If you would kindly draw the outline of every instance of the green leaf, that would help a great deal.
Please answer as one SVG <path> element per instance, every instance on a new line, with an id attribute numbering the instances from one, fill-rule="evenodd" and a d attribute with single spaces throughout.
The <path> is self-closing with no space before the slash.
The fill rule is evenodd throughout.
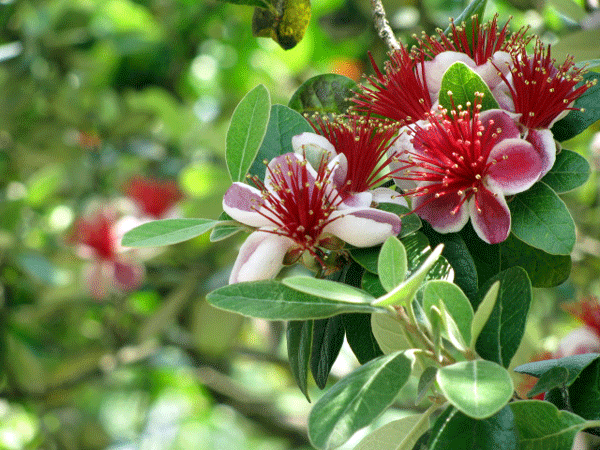
<path id="1" fill-rule="evenodd" d="M 417 232 L 405 237 L 401 240 L 407 253 L 408 266 L 407 277 L 411 277 L 422 266 L 424 262 L 432 253 L 432 249 L 426 236 L 422 232 Z M 431 269 L 424 280 L 439 279 L 450 279 L 452 269 L 447 260 L 441 255 Z"/>
<path id="2" fill-rule="evenodd" d="M 437 367 L 430 366 L 424 369 L 419 379 L 417 389 L 417 395 L 415 401 L 415 405 L 418 405 L 425 397 L 428 391 L 434 383 L 436 379 Z"/>
<path id="3" fill-rule="evenodd" d="M 486 281 L 490 279 L 501 271 L 500 248 L 500 244 L 488 244 L 479 238 L 475 232 L 470 222 L 458 233 L 462 237 L 472 257 L 476 267 L 479 286 L 483 285 Z M 473 301 L 475 297 L 469 296 L 469 299 Z"/>
<path id="4" fill-rule="evenodd" d="M 371 324 L 371 314 L 364 314 L 350 313 L 342 316 L 345 329 L 347 342 L 355 355 L 360 364 L 364 364 L 373 359 L 383 355 L 383 353 L 377 342 L 376 338 L 373 334 Z"/>
<path id="5" fill-rule="evenodd" d="M 480 21 L 483 16 L 486 6 L 487 0 L 473 0 L 463 11 L 455 20 L 456 25 L 460 25 L 464 22 L 466 27 L 468 31 L 472 29 L 472 17 L 476 15 Z M 452 29 L 449 26 L 443 33 L 448 36 Z M 467 31 L 467 37 L 473 34 Z"/>
<path id="6" fill-rule="evenodd" d="M 330 388 L 320 400 L 314 406 L 309 417 L 309 436 L 313 445 L 319 449 L 328 449 L 336 447 L 342 444 L 351 437 L 354 432 L 368 425 L 392 404 L 400 390 L 408 380 L 411 372 L 412 361 L 403 352 L 397 352 L 373 360 L 357 369 Z"/>
<path id="7" fill-rule="evenodd" d="M 401 450 L 412 450 L 422 434 L 426 432 L 429 428 L 428 415 L 424 414 L 415 414 L 392 421 L 374 431 L 361 440 L 354 450 L 380 450 L 384 449 Z"/>
<path id="8" fill-rule="evenodd" d="M 378 259 L 378 272 L 381 283 L 385 290 L 389 292 L 399 285 L 405 279 L 407 268 L 407 256 L 403 244 L 394 236 L 390 236 L 382 246 Z"/>
<path id="9" fill-rule="evenodd" d="M 544 401 L 530 400 L 511 402 L 510 407 L 513 412 L 515 424 L 519 437 L 519 449 L 524 450 L 571 450 L 576 433 L 586 428 L 600 425 L 596 422 L 588 422 L 584 419 L 572 413 L 565 411 L 559 411 L 553 404 Z"/>
<path id="10" fill-rule="evenodd" d="M 310 400 L 308 393 L 308 372 L 312 343 L 313 321 L 309 320 L 305 321 L 288 321 L 286 333 L 288 358 L 291 371 L 297 384 L 301 391 L 306 397 L 309 402 Z"/>
<path id="11" fill-rule="evenodd" d="M 498 296 L 492 311 L 476 342 L 476 351 L 482 358 L 499 363 L 505 367 L 508 367 L 521 342 L 525 329 L 526 321 L 532 296 L 531 285 L 526 273 L 521 267 L 513 267 L 502 272 L 492 279 L 482 288 L 482 292 L 486 292 L 495 281 L 500 281 Z"/>
<path id="12" fill-rule="evenodd" d="M 294 48 L 301 41 L 308 26 L 311 14 L 311 9 L 310 0 L 273 0 L 274 6 L 268 9 L 256 8 L 252 20 L 252 30 L 254 36 L 263 37 L 270 37 L 281 46 L 285 51 Z"/>
<path id="13" fill-rule="evenodd" d="M 483 299 L 478 305 L 474 315 L 471 327 L 471 339 L 470 348 L 474 350 L 477 341 L 490 316 L 493 311 L 498 298 L 500 283 L 495 281 L 488 290 Z"/>
<path id="14" fill-rule="evenodd" d="M 569 375 L 569 370 L 563 367 L 556 366 L 543 374 L 533 388 L 527 393 L 527 397 L 531 398 L 551 390 L 558 387 L 565 388 Z"/>
<path id="15" fill-rule="evenodd" d="M 338 315 L 330 318 L 317 320 L 314 321 L 310 366 L 313 377 L 318 387 L 323 390 L 326 385 L 327 380 L 332 367 L 340 351 L 344 341 L 345 332 L 342 317 Z"/>
<path id="16" fill-rule="evenodd" d="M 364 272 L 362 279 L 362 288 L 371 295 L 375 297 L 381 297 L 387 293 L 381 284 L 378 276 L 369 272 Z"/>
<path id="17" fill-rule="evenodd" d="M 239 283 L 223 287 L 208 294 L 207 299 L 213 306 L 248 316 L 273 320 L 300 320 L 325 318 L 344 313 L 353 312 L 369 313 L 379 311 L 376 307 L 366 304 L 352 303 L 330 300 L 298 292 L 276 281 L 275 280 Z"/>
<path id="18" fill-rule="evenodd" d="M 291 142 L 292 137 L 306 132 L 310 132 L 314 133 L 314 130 L 303 116 L 297 112 L 283 105 L 276 104 L 271 106 L 271 110 L 267 130 L 256 157 L 249 171 L 250 175 L 255 175 L 261 180 L 265 178 L 266 167 L 263 161 L 270 161 L 277 156 L 287 153 L 293 153 L 294 151 Z"/>
<path id="19" fill-rule="evenodd" d="M 202 219 L 163 219 L 145 223 L 125 233 L 122 239 L 121 245 L 125 247 L 153 247 L 170 245 L 188 240 L 201 235 L 214 228 L 219 222 L 218 220 Z"/>
<path id="20" fill-rule="evenodd" d="M 270 114 L 270 94 L 263 84 L 257 86 L 246 95 L 237 106 L 233 113 L 226 138 L 226 162 L 232 181 L 244 181 L 248 171 L 255 159 L 266 132 Z"/>
<path id="21" fill-rule="evenodd" d="M 468 345 L 471 340 L 471 327 L 474 314 L 471 304 L 468 299 L 458 286 L 450 282 L 439 280 L 431 280 L 425 286 L 423 292 L 423 308 L 427 314 L 435 304 L 440 310 L 444 309 L 448 312 L 458 329 L 464 345 Z"/>
<path id="22" fill-rule="evenodd" d="M 539 378 L 547 372 L 556 367 L 561 367 L 567 369 L 568 373 L 568 377 L 565 384 L 568 388 L 577 378 L 583 370 L 600 357 L 600 354 L 594 353 L 589 353 L 587 354 L 579 354 L 557 359 L 551 359 L 532 362 L 521 365 L 514 369 L 515 372 L 522 373 Z"/>
<path id="23" fill-rule="evenodd" d="M 295 276 L 282 279 L 282 283 L 286 286 L 297 291 L 307 294 L 332 300 L 336 300 L 344 302 L 357 303 L 369 303 L 376 299 L 364 291 L 346 284 L 324 279 L 319 279 L 307 276 Z"/>
<path id="24" fill-rule="evenodd" d="M 318 75 L 304 82 L 292 96 L 289 102 L 288 106 L 298 112 L 312 114 L 316 113 L 321 114 L 345 114 L 352 103 L 348 99 L 353 96 L 353 90 L 356 86 L 355 82 L 347 77 L 335 74 L 325 74 L 323 75 Z"/>
<path id="25" fill-rule="evenodd" d="M 403 238 L 419 230 L 422 226 L 422 222 L 416 213 L 411 213 L 410 209 L 402 205 L 395 203 L 378 203 L 377 209 L 393 213 L 401 217 L 402 221 L 402 227 L 400 233 L 397 237 L 399 238 Z"/>
<path id="26" fill-rule="evenodd" d="M 268 9 L 271 7 L 271 2 L 268 0 L 219 0 L 221 1 L 233 4 L 244 5 L 253 6 Z"/>
<path id="27" fill-rule="evenodd" d="M 229 215 L 224 212 L 222 212 L 217 220 L 220 222 L 222 221 L 227 223 L 220 223 L 215 226 L 212 230 L 210 236 L 210 242 L 217 242 L 225 239 L 238 233 L 246 228 L 243 224 L 240 224 L 234 221 Z"/>
<path id="28" fill-rule="evenodd" d="M 576 239 L 574 222 L 565 204 L 552 189 L 542 182 L 538 182 L 527 191 L 516 195 L 509 204 L 512 220 L 512 233 L 527 244 L 551 254 L 568 255 L 573 249 Z"/>
<path id="29" fill-rule="evenodd" d="M 22 253 L 16 256 L 16 261 L 20 267 L 32 277 L 44 283 L 56 286 L 68 285 L 73 275 L 68 271 L 55 266 L 52 262 L 42 255 L 28 252 L 29 253 Z"/>
<path id="30" fill-rule="evenodd" d="M 505 241 L 499 244 L 501 269 L 504 270 L 511 267 L 520 266 L 526 271 L 531 281 L 533 287 L 554 287 L 559 285 L 566 281 L 571 271 L 572 264 L 570 255 L 551 255 L 539 249 L 529 246 L 516 237 L 511 233 Z"/>
<path id="31" fill-rule="evenodd" d="M 457 109 L 460 104 L 465 108 L 469 105 L 475 105 L 476 93 L 484 94 L 481 100 L 482 111 L 500 108 L 488 87 L 481 77 L 464 63 L 459 61 L 451 65 L 446 71 L 443 76 L 439 96 L 439 104 L 449 111 Z"/>
<path id="32" fill-rule="evenodd" d="M 588 72 L 583 75 L 584 80 L 575 87 L 578 87 L 587 81 L 593 82 L 595 79 L 596 84 L 592 86 L 580 97 L 575 102 L 573 106 L 576 110 L 570 111 L 567 116 L 555 123 L 551 130 L 556 140 L 560 142 L 570 139 L 579 134 L 600 119 L 600 74 L 596 72 Z M 584 112 L 580 111 L 583 107 Z"/>
<path id="33" fill-rule="evenodd" d="M 419 268 L 406 280 L 401 284 L 395 288 L 386 295 L 376 300 L 373 304 L 378 306 L 401 305 L 405 305 L 412 300 L 417 291 L 419 290 L 427 274 L 437 261 L 440 256 L 443 249 L 443 245 L 439 245 L 427 258 Z"/>
<path id="34" fill-rule="evenodd" d="M 591 172 L 590 165 L 584 157 L 575 152 L 563 148 L 557 155 L 555 163 L 551 169 L 541 180 L 545 183 L 557 193 L 563 193 L 577 188 L 584 184 L 588 179 Z"/>
<path id="35" fill-rule="evenodd" d="M 492 416 L 485 419 L 479 420 L 469 417 L 450 405 L 438 418 L 433 425 L 428 447 L 428 450 L 443 450 L 466 449 L 489 450 L 518 450 L 518 439 L 515 428 L 512 410 L 507 405 Z"/>
<path id="36" fill-rule="evenodd" d="M 436 380 L 441 391 L 450 403 L 469 417 L 476 419 L 484 419 L 492 416 L 502 409 L 508 402 L 513 394 L 514 387 L 510 376 L 506 369 L 494 362 L 481 360 L 459 362 L 439 369 L 436 376 Z"/>
<path id="37" fill-rule="evenodd" d="M 361 266 L 371 273 L 376 274 L 378 273 L 378 262 L 381 246 L 375 246 L 377 247 L 359 248 L 354 248 L 350 249 L 350 254 L 353 260 Z"/>
<path id="38" fill-rule="evenodd" d="M 401 322 L 390 315 L 384 314 L 372 314 L 371 319 L 371 324 L 374 335 L 380 347 L 384 354 L 389 354 L 398 351 L 407 350 L 414 347 L 407 336 L 407 332 Z"/>

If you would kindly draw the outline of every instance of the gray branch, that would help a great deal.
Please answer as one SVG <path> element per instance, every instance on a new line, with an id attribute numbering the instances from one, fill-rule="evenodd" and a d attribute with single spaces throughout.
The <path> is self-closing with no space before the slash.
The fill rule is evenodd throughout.
<path id="1" fill-rule="evenodd" d="M 389 48 L 391 50 L 396 50 L 400 48 L 400 44 L 396 38 L 387 18 L 381 0 L 371 0 L 371 2 L 373 13 L 374 25 L 380 37 Z"/>

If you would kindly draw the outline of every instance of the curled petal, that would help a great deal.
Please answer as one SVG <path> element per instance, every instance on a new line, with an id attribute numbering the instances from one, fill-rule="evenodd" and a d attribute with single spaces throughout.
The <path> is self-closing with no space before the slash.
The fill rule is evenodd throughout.
<path id="1" fill-rule="evenodd" d="M 292 146 L 295 153 L 305 157 L 311 165 L 315 168 L 319 167 L 320 163 L 324 157 L 327 164 L 337 155 L 337 153 L 333 145 L 323 136 L 309 132 L 305 132 L 303 133 L 292 137 Z"/>
<path id="2" fill-rule="evenodd" d="M 234 219 L 249 226 L 258 227 L 271 225 L 274 223 L 262 215 L 258 212 L 261 208 L 263 204 L 261 193 L 258 189 L 240 182 L 234 182 L 232 186 L 228 189 L 223 198 L 223 208 L 226 213 Z"/>
<path id="3" fill-rule="evenodd" d="M 339 210 L 332 213 L 331 218 L 335 219 L 325 227 L 323 231 L 330 233 L 350 244 L 357 247 L 369 247 L 383 243 L 387 238 L 399 234 L 401 227 L 401 219 L 395 214 L 371 208 L 358 208 L 354 210 Z"/>
<path id="4" fill-rule="evenodd" d="M 426 195 L 418 196 L 413 199 L 413 208 L 419 216 L 425 220 L 437 231 L 441 233 L 450 233 L 459 231 L 467 224 L 469 217 L 468 210 L 462 196 L 452 192 L 436 198 L 432 195 Z"/>
<path id="5" fill-rule="evenodd" d="M 411 141 L 413 137 L 407 132 L 410 130 L 407 126 L 401 128 L 398 137 L 393 144 L 388 150 L 388 157 L 394 158 L 390 164 L 390 171 L 396 185 L 404 191 L 414 189 L 418 184 L 414 181 L 401 179 L 404 177 L 408 176 L 408 166 L 406 162 L 409 156 L 409 152 L 414 152 L 415 150 Z M 418 121 L 416 125 L 421 126 L 425 126 L 430 122 Z"/>
<path id="6" fill-rule="evenodd" d="M 230 284 L 247 281 L 253 281 L 269 279 L 274 277 L 282 268 L 285 255 L 289 249 L 295 245 L 294 241 L 286 237 L 272 233 L 258 230 L 250 234 L 240 249 L 238 256 L 234 264 L 229 280 Z"/>
<path id="7" fill-rule="evenodd" d="M 375 188 L 372 192 L 373 201 L 377 203 L 393 203 L 398 204 L 402 206 L 408 207 L 408 204 L 405 198 L 392 189 L 381 187 L 383 188 Z"/>
<path id="8" fill-rule="evenodd" d="M 358 193 L 349 195 L 343 200 L 341 204 L 337 206 L 339 209 L 356 208 L 367 208 L 371 206 L 373 199 L 373 191 L 365 191 Z"/>
<path id="9" fill-rule="evenodd" d="M 498 188 L 506 195 L 510 195 L 525 191 L 531 187 L 539 179 L 542 168 L 542 161 L 540 156 L 529 142 L 522 139 L 505 139 L 497 144 L 490 153 L 490 160 L 496 161 L 490 168 L 486 180 L 491 179 Z"/>
<path id="10" fill-rule="evenodd" d="M 542 159 L 542 167 L 540 177 L 541 179 L 553 166 L 556 159 L 556 144 L 552 132 L 548 129 L 529 129 L 526 140 L 531 143 Z"/>
<path id="11" fill-rule="evenodd" d="M 332 172 L 330 180 L 333 180 L 334 186 L 336 189 L 340 189 L 344 185 L 346 181 L 348 170 L 348 163 L 347 158 L 345 154 L 341 153 L 332 159 L 328 164 L 328 169 Z"/>
<path id="12" fill-rule="evenodd" d="M 519 116 L 499 109 L 492 109 L 480 113 L 480 122 L 487 127 L 491 120 L 493 123 L 492 127 L 495 129 L 500 129 L 499 135 L 501 140 L 504 139 L 514 139 L 520 137 L 520 131 L 516 123 Z"/>
<path id="13" fill-rule="evenodd" d="M 490 189 L 482 188 L 469 200 L 468 205 L 469 212 L 474 230 L 481 239 L 490 244 L 494 244 L 502 242 L 507 238 L 510 231 L 511 223 L 511 218 L 509 209 L 505 199 L 501 192 L 496 188 L 492 186 Z"/>
<path id="14" fill-rule="evenodd" d="M 502 72 L 505 76 L 510 72 L 510 66 L 513 61 L 510 53 L 503 51 L 496 51 L 487 62 L 476 67 L 475 72 L 479 74 L 491 90 L 497 87 L 497 85 L 503 82 L 501 77 L 498 73 L 498 71 Z"/>

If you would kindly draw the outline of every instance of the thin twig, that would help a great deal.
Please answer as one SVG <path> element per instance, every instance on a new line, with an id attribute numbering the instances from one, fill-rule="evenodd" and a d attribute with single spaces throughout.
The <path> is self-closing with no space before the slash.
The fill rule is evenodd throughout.
<path id="1" fill-rule="evenodd" d="M 397 50 L 400 48 L 400 44 L 396 38 L 387 18 L 381 0 L 371 0 L 373 15 L 374 25 L 380 37 L 391 50 Z"/>

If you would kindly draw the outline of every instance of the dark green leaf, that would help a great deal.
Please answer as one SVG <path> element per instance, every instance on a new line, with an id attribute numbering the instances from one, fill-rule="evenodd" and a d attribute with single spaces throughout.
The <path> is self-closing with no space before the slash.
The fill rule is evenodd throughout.
<path id="1" fill-rule="evenodd" d="M 481 290 L 481 299 L 495 281 L 500 281 L 499 293 L 493 310 L 476 343 L 476 350 L 482 358 L 499 363 L 505 367 L 509 366 L 511 360 L 520 344 L 524 333 L 527 316 L 532 296 L 531 284 L 525 271 L 519 267 L 513 267 L 502 272 L 490 280 Z"/>
<path id="2" fill-rule="evenodd" d="M 586 367 L 572 385 L 568 388 L 569 404 L 573 412 L 586 419 L 591 420 L 600 420 L 600 360 L 597 359 Z M 596 435 L 599 430 L 595 430 Z"/>
<path id="3" fill-rule="evenodd" d="M 509 401 L 513 394 L 513 385 L 512 380 L 507 370 L 494 362 L 482 360 L 460 362 L 437 369 L 436 380 L 440 389 L 449 402 L 467 416 L 477 419 L 484 419 L 492 416 L 502 409 Z"/>
<path id="4" fill-rule="evenodd" d="M 367 304 L 351 303 L 330 300 L 298 292 L 276 281 L 258 281 L 233 284 L 216 290 L 207 295 L 207 299 L 213 306 L 253 317 L 275 320 L 299 320 L 324 318 L 348 312 L 356 312 L 371 313 L 379 310 Z"/>
<path id="5" fill-rule="evenodd" d="M 219 0 L 221 1 L 234 4 L 243 5 L 253 6 L 268 9 L 271 7 L 271 2 L 268 0 Z"/>
<path id="6" fill-rule="evenodd" d="M 557 366 L 543 374 L 533 388 L 527 393 L 527 397 L 532 398 L 542 393 L 544 393 L 558 387 L 562 388 L 566 388 L 566 383 L 569 376 L 569 370 L 563 367 Z"/>
<path id="7" fill-rule="evenodd" d="M 456 109 L 460 105 L 466 109 L 468 105 L 474 105 L 476 100 L 476 93 L 484 94 L 481 100 L 482 111 L 500 108 L 487 85 L 482 78 L 464 63 L 459 61 L 451 65 L 446 71 L 443 76 L 439 96 L 439 104 L 449 111 Z"/>
<path id="8" fill-rule="evenodd" d="M 222 212 L 218 218 L 218 222 L 225 221 L 228 223 L 220 223 L 215 226 L 211 232 L 210 237 L 210 242 L 216 242 L 227 238 L 236 234 L 246 228 L 241 224 L 236 223 L 229 215 L 224 212 Z"/>
<path id="9" fill-rule="evenodd" d="M 271 111 L 265 136 L 259 149 L 256 157 L 249 171 L 250 174 L 258 176 L 260 180 L 264 179 L 266 170 L 265 161 L 270 161 L 275 157 L 287 153 L 294 152 L 291 142 L 292 137 L 307 132 L 314 132 L 308 121 L 297 112 L 283 105 L 276 104 L 271 106 Z"/>
<path id="10" fill-rule="evenodd" d="M 519 436 L 519 450 L 571 450 L 576 433 L 590 426 L 597 426 L 597 424 L 588 424 L 585 419 L 566 411 L 559 411 L 553 404 L 544 401 L 530 400 L 511 402 L 510 407 L 513 412 L 515 425 Z"/>
<path id="11" fill-rule="evenodd" d="M 462 26 L 463 21 L 467 29 L 467 36 L 473 35 L 471 34 L 473 33 L 468 31 L 472 30 L 472 17 L 476 15 L 481 23 L 481 19 L 483 16 L 487 1 L 488 0 L 473 0 L 463 11 L 455 20 L 455 24 Z M 451 29 L 449 26 L 444 32 L 445 35 L 449 35 Z"/>
<path id="12" fill-rule="evenodd" d="M 297 384 L 301 391 L 306 397 L 308 401 L 310 401 L 307 384 L 308 382 L 308 371 L 312 344 L 313 326 L 313 321 L 310 320 L 306 321 L 289 321 L 286 329 L 288 358 L 291 371 Z"/>
<path id="13" fill-rule="evenodd" d="M 356 83 L 352 80 L 344 76 L 333 74 L 325 74 L 313 77 L 302 84 L 292 96 L 288 105 L 291 108 L 301 113 L 336 114 L 345 114 L 352 103 L 348 99 L 353 96 L 352 89 L 356 88 Z"/>
<path id="14" fill-rule="evenodd" d="M 502 270 L 512 267 L 518 266 L 523 268 L 527 273 L 531 281 L 533 287 L 554 287 L 559 285 L 566 281 L 571 271 L 571 259 L 570 255 L 552 255 L 541 250 L 530 246 L 526 244 L 511 233 L 505 241 L 499 244 L 501 265 Z"/>
<path id="15" fill-rule="evenodd" d="M 418 405 L 425 397 L 425 396 L 435 381 L 436 376 L 437 372 L 437 367 L 428 367 L 424 369 L 424 370 L 419 379 L 417 389 L 417 395 L 415 401 L 415 405 Z"/>
<path id="16" fill-rule="evenodd" d="M 383 354 L 372 331 L 371 324 L 371 314 L 344 314 L 342 317 L 348 343 L 360 364 L 364 364 L 373 359 Z"/>
<path id="17" fill-rule="evenodd" d="M 145 223 L 125 233 L 122 239 L 121 245 L 127 247 L 152 247 L 169 245 L 185 241 L 201 235 L 215 227 L 219 222 L 218 220 L 202 219 L 164 219 Z"/>
<path id="18" fill-rule="evenodd" d="M 453 450 L 457 449 L 498 450 L 518 450 L 518 439 L 515 428 L 512 410 L 507 405 L 491 417 L 482 420 L 472 419 L 450 405 L 438 418 L 433 425 L 429 441 L 428 450 Z"/>
<path id="19" fill-rule="evenodd" d="M 362 288 L 367 292 L 375 297 L 380 297 L 386 294 L 386 292 L 379 280 L 378 276 L 370 272 L 365 272 L 362 278 Z"/>
<path id="20" fill-rule="evenodd" d="M 538 182 L 527 191 L 516 195 L 509 203 L 512 220 L 512 233 L 527 244 L 551 254 L 568 255 L 573 249 L 575 242 L 575 226 L 572 218 L 565 204 L 552 189 L 542 182 Z"/>
<path id="21" fill-rule="evenodd" d="M 318 387 L 322 389 L 326 386 L 327 380 L 332 367 L 339 353 L 344 340 L 345 331 L 341 315 L 314 321 L 310 366 L 311 371 Z"/>
<path id="22" fill-rule="evenodd" d="M 411 372 L 412 361 L 404 353 L 398 352 L 375 359 L 357 369 L 334 385 L 314 406 L 309 417 L 309 436 L 313 445 L 319 449 L 329 449 L 339 446 L 351 437 L 353 433 L 369 424 L 392 404 L 399 391 L 408 380 Z"/>
<path id="23" fill-rule="evenodd" d="M 544 182 L 557 193 L 563 193 L 577 188 L 585 183 L 588 179 L 591 172 L 590 165 L 584 157 L 575 152 L 563 148 L 557 155 L 555 163 L 549 172 L 543 177 L 542 181 Z"/>
<path id="24" fill-rule="evenodd" d="M 501 271 L 500 254 L 500 244 L 488 244 L 479 238 L 473 229 L 470 222 L 458 233 L 463 239 L 476 266 L 478 281 L 480 287 Z M 474 297 L 469 296 L 469 300 L 473 301 Z"/>
<path id="25" fill-rule="evenodd" d="M 381 203 L 376 207 L 378 209 L 394 213 L 401 217 L 402 221 L 402 227 L 400 233 L 397 237 L 402 238 L 417 231 L 422 227 L 422 222 L 416 213 L 409 214 L 411 209 L 396 203 Z"/>
<path id="26" fill-rule="evenodd" d="M 555 367 L 562 367 L 567 369 L 569 373 L 568 378 L 566 382 L 566 386 L 570 386 L 584 369 L 600 357 L 600 354 L 594 353 L 575 355 L 557 359 L 551 359 L 532 362 L 521 365 L 514 369 L 515 372 L 522 373 L 539 378 L 545 373 Z"/>
<path id="27" fill-rule="evenodd" d="M 352 248 L 350 251 L 351 256 L 355 262 L 356 262 L 368 271 L 373 274 L 377 274 L 378 259 L 381 248 L 381 246 L 375 246 L 377 247 L 359 248 Z"/>
<path id="28" fill-rule="evenodd" d="M 596 84 L 588 89 L 575 103 L 573 106 L 576 110 L 570 111 L 568 115 L 554 124 L 552 131 L 556 140 L 560 142 L 570 139 L 579 134 L 600 119 L 600 81 L 600 75 L 596 72 L 589 72 L 583 75 L 584 80 L 576 86 L 578 87 L 587 81 L 596 80 Z M 579 111 L 583 108 L 584 112 Z"/>
<path id="29" fill-rule="evenodd" d="M 270 113 L 270 96 L 268 91 L 262 83 L 249 92 L 240 102 L 234 111 L 231 120 L 226 139 L 226 162 L 232 181 L 244 181 L 250 167 L 255 159 L 266 132 Z"/>
<path id="30" fill-rule="evenodd" d="M 412 276 L 422 265 L 424 261 L 428 258 L 432 251 L 429 241 L 423 233 L 417 232 L 403 238 L 401 240 L 406 250 L 408 263 L 407 278 Z M 426 281 L 434 279 L 443 279 L 448 277 L 452 269 L 447 260 L 442 255 L 433 266 L 431 270 L 427 274 L 424 280 Z"/>

